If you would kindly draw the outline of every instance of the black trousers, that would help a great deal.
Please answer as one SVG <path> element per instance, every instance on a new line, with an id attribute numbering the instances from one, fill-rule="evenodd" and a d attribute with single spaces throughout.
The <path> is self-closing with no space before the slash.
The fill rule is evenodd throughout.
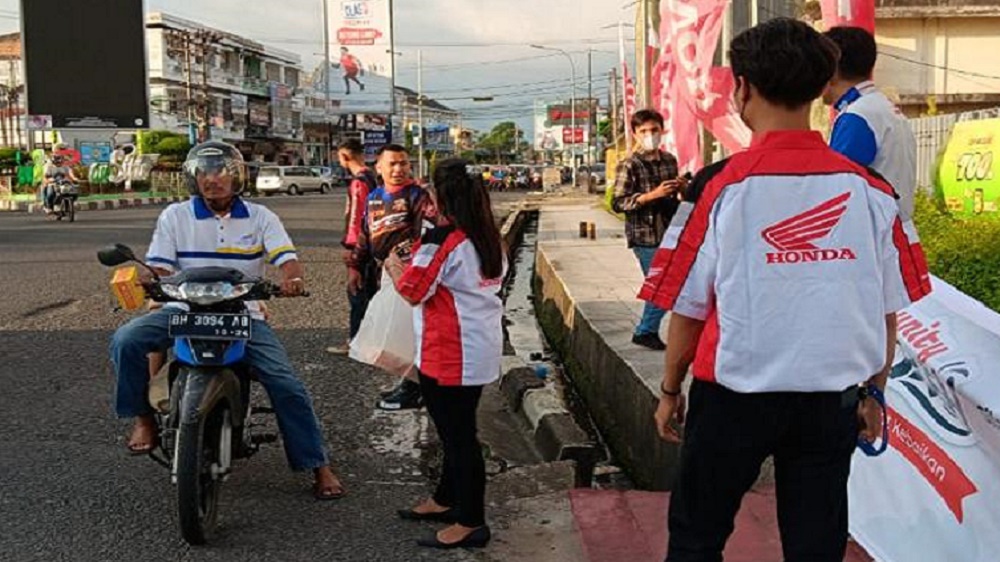
<path id="1" fill-rule="evenodd" d="M 374 264 L 374 260 L 372 260 L 361 268 L 362 286 L 355 295 L 351 295 L 348 290 L 348 301 L 350 306 L 349 327 L 349 339 L 353 339 L 359 330 L 369 304 L 371 300 L 379 289 L 379 282 L 381 274 L 381 269 Z"/>
<path id="2" fill-rule="evenodd" d="M 778 520 L 785 562 L 842 562 L 847 543 L 847 482 L 858 433 L 856 388 L 841 392 L 807 393 L 788 392 L 748 394 L 735 392 L 716 384 L 697 380 L 692 383 L 678 478 L 670 499 L 668 562 L 721 562 L 726 541 L 734 529 L 734 520 L 742 499 L 758 477 L 762 463 L 769 454 L 774 457 Z"/>
<path id="3" fill-rule="evenodd" d="M 476 414 L 482 391 L 482 386 L 455 387 L 439 385 L 436 380 L 420 373 L 419 378 L 423 397 L 428 411 L 434 423 L 443 446 L 444 456 L 443 472 L 433 497 L 438 504 L 456 509 L 458 523 L 467 527 L 479 527 L 485 525 L 484 506 L 486 475 L 482 448 L 477 435 L 477 421 Z"/>

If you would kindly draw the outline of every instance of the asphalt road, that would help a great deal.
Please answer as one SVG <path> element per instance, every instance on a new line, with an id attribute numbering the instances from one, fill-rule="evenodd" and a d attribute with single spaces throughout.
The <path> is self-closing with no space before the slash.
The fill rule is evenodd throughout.
<path id="1" fill-rule="evenodd" d="M 371 369 L 325 353 L 325 347 L 346 339 L 345 277 L 338 250 L 343 212 L 343 191 L 328 196 L 279 197 L 260 200 L 279 214 L 297 245 L 306 267 L 311 298 L 274 302 L 272 321 L 313 397 L 332 457 L 350 493 L 339 502 L 315 502 L 309 493 L 310 475 L 289 472 L 279 443 L 269 446 L 249 461 L 241 461 L 223 491 L 220 535 L 209 547 L 191 548 L 180 539 L 175 522 L 175 493 L 166 470 L 147 459 L 127 457 L 124 447 L 129 424 L 115 419 L 111 406 L 113 379 L 106 351 L 111 332 L 129 318 L 128 313 L 112 312 L 108 287 L 111 272 L 97 263 L 94 251 L 111 242 L 126 243 L 143 255 L 160 208 L 82 212 L 74 224 L 57 223 L 39 215 L 0 212 L 0 478 L 0 561 L 109 561 L 146 559 L 164 561 L 359 561 L 478 560 L 480 555 L 467 552 L 429 552 L 415 546 L 414 539 L 435 527 L 396 520 L 395 509 L 411 505 L 431 489 L 417 444 L 428 427 L 422 415 L 374 413 L 372 406 L 378 389 L 391 381 Z"/>

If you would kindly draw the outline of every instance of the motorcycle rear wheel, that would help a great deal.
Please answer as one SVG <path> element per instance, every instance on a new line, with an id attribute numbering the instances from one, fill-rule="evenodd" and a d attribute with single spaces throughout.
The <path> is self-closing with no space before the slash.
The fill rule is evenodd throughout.
<path id="1" fill-rule="evenodd" d="M 177 452 L 177 482 L 179 523 L 182 536 L 188 544 L 199 545 L 205 544 L 214 533 L 217 524 L 218 506 L 222 482 L 221 475 L 213 475 L 212 466 L 220 463 L 221 440 L 226 433 L 223 429 L 224 425 L 230 423 L 230 415 L 228 407 L 221 405 L 203 420 L 195 423 L 183 424 L 179 429 Z"/>

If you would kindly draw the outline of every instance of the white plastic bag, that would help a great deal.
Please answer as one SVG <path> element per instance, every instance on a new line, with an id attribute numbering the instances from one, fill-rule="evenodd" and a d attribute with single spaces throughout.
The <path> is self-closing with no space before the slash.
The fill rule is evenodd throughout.
<path id="1" fill-rule="evenodd" d="M 415 309 L 398 294 L 390 277 L 383 271 L 381 287 L 370 302 L 358 332 L 350 344 L 349 356 L 353 359 L 379 368 L 391 374 L 402 376 L 415 375 L 415 338 L 413 324 Z"/>

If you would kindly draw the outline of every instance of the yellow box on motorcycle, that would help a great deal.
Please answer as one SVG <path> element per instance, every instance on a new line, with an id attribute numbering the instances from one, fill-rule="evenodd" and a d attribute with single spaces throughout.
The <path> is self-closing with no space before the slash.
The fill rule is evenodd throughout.
<path id="1" fill-rule="evenodd" d="M 137 310 L 142 307 L 146 299 L 145 290 L 139 282 L 139 272 L 137 266 L 129 266 L 116 269 L 111 281 L 111 289 L 120 306 L 125 310 L 132 311 Z"/>

